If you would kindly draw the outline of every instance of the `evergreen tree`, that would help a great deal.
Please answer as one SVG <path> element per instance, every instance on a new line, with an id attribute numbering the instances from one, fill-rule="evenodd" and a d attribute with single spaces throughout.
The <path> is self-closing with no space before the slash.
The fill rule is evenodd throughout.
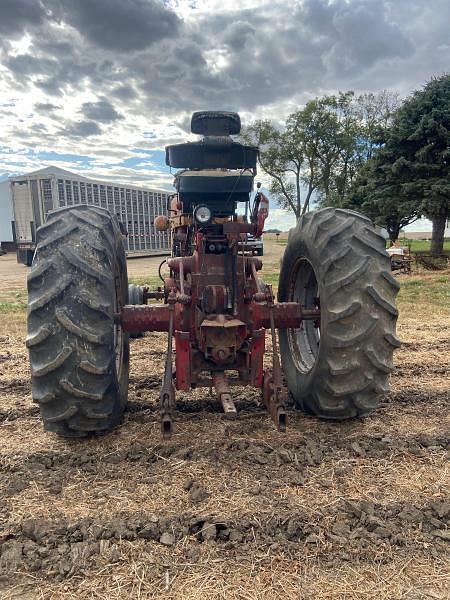
<path id="1" fill-rule="evenodd" d="M 450 75 L 448 74 L 432 79 L 422 90 L 415 91 L 396 113 L 390 135 L 381 157 L 387 159 L 381 168 L 385 168 L 387 173 L 397 176 L 400 187 L 399 202 L 403 198 L 411 202 L 418 202 L 420 206 L 419 210 L 432 221 L 433 229 L 431 253 L 442 253 L 444 232 L 446 221 L 449 217 L 450 175 Z"/>
<path id="2" fill-rule="evenodd" d="M 387 150 L 383 149 L 378 151 L 366 164 L 361 170 L 353 184 L 343 206 L 363 213 L 370 217 L 374 223 L 386 229 L 392 242 L 398 239 L 401 230 L 407 225 L 417 220 L 421 215 L 421 198 L 405 195 L 402 186 L 401 172 L 394 156 L 389 156 Z"/>

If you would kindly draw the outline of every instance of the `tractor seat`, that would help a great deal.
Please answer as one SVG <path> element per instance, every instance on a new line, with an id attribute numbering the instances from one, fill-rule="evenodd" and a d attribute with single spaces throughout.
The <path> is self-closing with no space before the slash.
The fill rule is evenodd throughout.
<path id="1" fill-rule="evenodd" d="M 255 169 L 257 161 L 258 148 L 251 146 L 242 145 L 225 136 L 218 136 L 216 137 L 207 137 L 198 142 L 191 142 L 168 146 L 166 148 L 166 164 L 174 168 L 197 169 Z"/>

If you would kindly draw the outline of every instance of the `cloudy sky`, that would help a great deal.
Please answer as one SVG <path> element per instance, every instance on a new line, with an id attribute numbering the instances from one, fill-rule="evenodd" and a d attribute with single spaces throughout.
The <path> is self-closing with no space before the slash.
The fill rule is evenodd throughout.
<path id="1" fill-rule="evenodd" d="M 219 109 L 239 111 L 244 122 L 263 117 L 279 120 L 316 95 L 351 89 L 357 92 L 392 90 L 405 97 L 433 76 L 449 70 L 450 42 L 450 1 L 444 0 L 111 0 L 0 0 L 0 177 L 31 171 L 52 164 L 90 176 L 170 189 L 172 178 L 164 164 L 164 145 L 187 139 L 190 115 L 194 110 Z M 274 206 L 270 226 L 287 226 L 291 219 Z"/>

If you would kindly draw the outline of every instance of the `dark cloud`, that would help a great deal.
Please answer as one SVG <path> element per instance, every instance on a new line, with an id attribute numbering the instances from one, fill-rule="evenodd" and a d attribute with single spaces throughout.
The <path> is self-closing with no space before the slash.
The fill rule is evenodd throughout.
<path id="1" fill-rule="evenodd" d="M 59 0 L 54 13 L 62 20 L 75 28 L 92 43 L 101 47 L 115 51 L 126 51 L 142 50 L 164 38 L 175 35 L 178 29 L 180 21 L 176 14 L 164 7 L 163 3 L 156 0 Z"/>
<path id="2" fill-rule="evenodd" d="M 39 58 L 31 53 L 12 56 L 6 56 L 4 63 L 5 66 L 18 77 L 25 77 L 38 74 L 45 75 L 56 74 L 59 70 L 59 61 L 53 58 Z"/>
<path id="3" fill-rule="evenodd" d="M 111 103 L 106 99 L 104 98 L 96 102 L 91 102 L 83 103 L 82 106 L 81 111 L 86 118 L 94 121 L 98 121 L 102 123 L 110 123 L 122 118 Z"/>
<path id="4" fill-rule="evenodd" d="M 89 80 L 95 85 L 103 86 L 107 80 L 115 78 L 115 73 L 108 71 L 105 65 L 113 65 L 100 58 L 93 58 L 92 52 L 86 52 L 86 47 L 78 45 L 72 34 L 66 31 L 58 31 L 47 25 L 38 35 L 34 36 L 31 48 L 26 53 L 14 55 L 4 52 L 3 64 L 13 75 L 18 86 L 34 85 L 51 96 L 61 96 L 69 87 L 76 88 L 79 92 Z"/>
<path id="5" fill-rule="evenodd" d="M 241 50 L 246 45 L 247 41 L 255 36 L 256 32 L 255 27 L 244 21 L 236 21 L 229 25 L 224 32 L 223 38 L 223 42 L 231 48 L 235 50 Z"/>
<path id="6" fill-rule="evenodd" d="M 50 96 L 57 97 L 61 97 L 63 94 L 63 90 L 64 82 L 60 78 L 56 77 L 48 77 L 50 78 L 38 79 L 34 80 L 34 85 Z"/>
<path id="7" fill-rule="evenodd" d="M 340 74 L 371 65 L 388 57 L 392 58 L 408 56 L 413 50 L 413 43 L 402 31 L 397 24 L 389 22 L 386 5 L 378 0 L 355 0 L 350 4 L 343 0 L 330 3 L 325 0 L 305 0 L 299 13 L 302 20 L 312 34 L 318 36 L 323 36 L 328 48 L 326 62 Z"/>
<path id="8" fill-rule="evenodd" d="M 41 2 L 34 0 L 2 0 L 0 6 L 0 34 L 15 38 L 20 36 L 29 29 L 37 27 L 42 24 L 45 18 L 45 10 Z"/>
<path id="9" fill-rule="evenodd" d="M 78 137 L 83 138 L 101 134 L 101 129 L 96 122 L 92 121 L 83 121 L 69 124 L 63 131 L 64 134 L 73 137 Z"/>
<path id="10" fill-rule="evenodd" d="M 52 103 L 47 102 L 45 103 L 36 103 L 34 106 L 36 112 L 47 114 L 45 113 L 52 113 L 60 108 L 59 106 Z"/>
<path id="11" fill-rule="evenodd" d="M 29 31 L 31 45 L 24 53 L 4 52 L 0 61 L 5 68 L 0 73 L 0 85 L 5 89 L 33 92 L 36 88 L 48 97 L 40 104 L 61 104 L 65 95 L 75 100 L 74 113 L 65 134 L 76 137 L 100 135 L 100 125 L 120 121 L 116 126 L 133 128 L 127 116 L 144 116 L 154 131 L 158 132 L 158 118 L 170 117 L 176 130 L 189 131 L 189 115 L 193 110 L 215 108 L 245 111 L 250 117 L 261 109 L 274 118 L 282 118 L 280 110 L 288 110 L 317 95 L 350 89 L 360 92 L 390 87 L 404 94 L 421 85 L 427 78 L 448 68 L 449 43 L 448 28 L 450 5 L 447 0 L 432 0 L 428 3 L 415 0 L 306 0 L 289 4 L 281 0 L 261 0 L 257 10 L 243 9 L 236 3 L 223 3 L 227 10 L 191 13 L 196 17 L 183 21 L 167 8 L 162 0 L 9 0 L 3 15 L 1 1 L 0 27 L 9 22 L 0 45 L 19 32 Z M 95 101 L 82 103 L 86 97 L 96 97 Z"/>
<path id="12" fill-rule="evenodd" d="M 38 134 L 47 134 L 48 130 L 48 129 L 44 124 L 40 123 L 41 124 L 35 124 L 30 127 L 30 129 L 31 133 Z"/>
<path id="13" fill-rule="evenodd" d="M 136 98 L 137 94 L 136 90 L 130 85 L 122 85 L 114 88 L 110 91 L 111 95 L 123 101 L 132 100 Z"/>

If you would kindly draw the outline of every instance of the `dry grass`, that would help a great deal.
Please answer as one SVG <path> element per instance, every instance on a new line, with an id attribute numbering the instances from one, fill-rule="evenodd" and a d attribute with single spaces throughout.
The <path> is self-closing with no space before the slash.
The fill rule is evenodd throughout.
<path id="1" fill-rule="evenodd" d="M 405 292 L 400 297 L 399 334 L 405 345 L 396 355 L 396 371 L 392 379 L 392 392 L 383 407 L 366 419 L 336 425 L 292 413 L 286 436 L 275 432 L 255 393 L 236 389 L 242 409 L 236 422 L 225 421 L 214 401 L 196 405 L 209 394 L 204 389 L 185 395 L 186 409 L 178 415 L 173 440 L 162 444 L 155 410 L 163 364 L 164 334 L 152 335 L 133 343 L 130 395 L 132 411 L 127 413 L 123 427 L 111 435 L 85 442 L 67 442 L 44 432 L 31 399 L 25 346 L 25 312 L 9 312 L 1 335 L 0 366 L 0 485 L 0 545 L 29 518 L 72 524 L 87 518 L 100 527 L 145 513 L 146 518 L 169 519 L 167 527 L 200 515 L 243 530 L 245 520 L 251 523 L 242 542 L 199 542 L 195 533 L 177 533 L 175 545 L 167 547 L 154 540 L 116 536 L 99 541 L 94 558 L 85 554 L 85 547 L 71 542 L 67 556 L 62 543 L 58 548 L 77 568 L 60 578 L 43 569 L 32 570 L 26 560 L 0 580 L 0 598 L 91 599 L 177 599 L 226 600 L 443 599 L 450 597 L 450 571 L 443 543 L 429 534 L 432 505 L 448 498 L 450 481 L 445 439 L 448 433 L 450 307 L 443 302 L 441 274 L 422 277 L 428 286 L 438 286 L 437 293 L 422 293 L 422 283 L 413 303 Z M 343 545 L 329 537 L 334 524 L 345 518 L 355 532 L 360 525 L 345 507 L 347 502 L 371 504 L 377 518 L 394 524 L 404 540 L 350 536 Z M 411 506 L 424 511 L 423 523 L 400 525 L 397 507 Z M 305 536 L 291 540 L 286 533 L 286 523 L 293 517 L 302 519 Z M 185 483 L 189 478 L 200 484 L 208 495 L 197 503 Z M 8 273 L 7 285 L 21 287 L 25 273 Z M 275 265 L 280 248 L 272 245 L 268 264 Z M 138 261 L 133 261 L 133 276 L 140 277 Z M 270 525 L 279 519 L 280 523 L 270 534 Z M 304 538 L 312 533 L 316 536 L 312 544 Z M 0 289 L 0 300 L 10 292 Z M 279 460 L 288 453 L 289 461 Z"/>
<path id="2" fill-rule="evenodd" d="M 75 585 L 50 583 L 42 587 L 38 578 L 28 575 L 29 582 L 28 586 L 20 585 L 10 590 L 3 596 L 4 600 L 38 598 L 49 600 L 89 598 L 94 599 L 122 600 L 126 598 L 140 599 L 193 600 L 315 600 L 404 600 L 435 599 L 444 600 L 448 599 L 450 570 L 448 562 L 424 557 L 398 558 L 394 557 L 388 562 L 342 564 L 337 568 L 325 568 L 312 556 L 299 555 L 288 561 L 269 555 L 263 557 L 250 555 L 243 559 L 220 561 L 207 549 L 197 563 L 184 562 L 169 552 L 162 567 L 156 567 L 151 548 L 143 544 L 133 544 L 123 541 L 113 545 L 106 544 L 102 550 L 105 557 L 105 565 L 99 572 L 90 574 L 89 578 L 76 578 Z M 114 554 L 114 563 L 108 562 L 108 555 Z"/>

